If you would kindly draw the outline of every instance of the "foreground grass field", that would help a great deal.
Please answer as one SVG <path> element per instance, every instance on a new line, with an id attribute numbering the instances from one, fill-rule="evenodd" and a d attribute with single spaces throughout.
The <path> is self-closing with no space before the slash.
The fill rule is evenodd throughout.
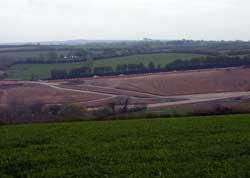
<path id="1" fill-rule="evenodd" d="M 154 54 L 136 55 L 132 56 L 115 58 L 99 60 L 93 62 L 93 67 L 110 66 L 115 70 L 117 65 L 120 64 L 137 64 L 142 63 L 147 66 L 152 60 L 156 65 L 160 64 L 163 67 L 167 64 L 174 61 L 178 59 L 187 60 L 189 60 L 195 57 L 200 57 L 203 55 L 193 54 L 185 54 L 167 53 L 163 53 L 161 54 Z M 17 73 L 9 77 L 9 79 L 24 79 L 28 80 L 31 79 L 31 76 L 34 75 L 41 79 L 50 77 L 50 71 L 53 69 L 64 69 L 69 70 L 73 68 L 81 67 L 84 63 L 71 63 L 67 64 L 21 64 L 13 65 L 12 68 L 18 71 Z"/>
<path id="2" fill-rule="evenodd" d="M 68 123 L 32 125 L 4 126 L 0 127 L 0 177 L 68 177 L 141 177 L 145 178 L 160 177 L 209 177 L 213 178 L 220 177 L 250 177 L 250 115 L 236 115 L 234 116 L 218 116 L 170 119 L 119 121 L 95 122 Z"/>

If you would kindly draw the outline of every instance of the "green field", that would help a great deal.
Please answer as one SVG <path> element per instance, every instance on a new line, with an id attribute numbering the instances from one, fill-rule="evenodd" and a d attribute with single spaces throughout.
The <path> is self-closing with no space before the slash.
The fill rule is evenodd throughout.
<path id="1" fill-rule="evenodd" d="M 94 65 L 97 66 L 112 66 L 114 70 L 118 64 L 136 64 L 143 63 L 144 65 L 148 65 L 152 60 L 156 65 L 160 64 L 163 67 L 167 64 L 174 61 L 178 59 L 185 60 L 189 60 L 196 57 L 200 57 L 203 55 L 193 54 L 185 54 L 167 53 L 161 53 L 159 54 L 151 54 L 137 55 L 125 57 L 115 58 L 104 60 L 95 61 Z"/>
<path id="2" fill-rule="evenodd" d="M 2 58 L 6 57 L 10 58 L 14 58 L 14 59 L 16 58 L 25 60 L 27 58 L 31 58 L 38 57 L 42 54 L 43 55 L 45 55 L 49 53 L 49 51 L 44 51 L 46 52 L 42 51 L 23 51 L 19 52 L 8 52 L 0 53 L 0 57 Z"/>
<path id="3" fill-rule="evenodd" d="M 66 69 L 68 72 L 70 69 L 77 68 L 83 65 L 83 63 L 68 63 L 70 64 L 63 63 L 59 63 L 57 64 L 17 64 L 11 67 L 13 69 L 17 70 L 17 72 L 9 77 L 8 79 L 21 80 L 29 80 L 33 77 L 31 76 L 34 75 L 39 78 L 42 79 L 51 77 L 50 76 L 50 74 L 51 70 L 56 69 Z"/>
<path id="4" fill-rule="evenodd" d="M 203 55 L 191 54 L 183 54 L 167 53 L 163 53 L 161 54 L 155 54 L 137 55 L 125 57 L 106 59 L 95 61 L 93 63 L 93 67 L 108 66 L 112 66 L 114 70 L 118 64 L 135 64 L 142 63 L 147 66 L 149 62 L 152 61 L 157 65 L 159 64 L 163 67 L 167 64 L 174 61 L 178 59 L 187 60 L 191 59 L 195 57 L 199 57 Z M 70 69 L 82 66 L 83 63 L 71 63 L 67 64 L 18 64 L 11 67 L 19 72 L 9 77 L 9 79 L 24 79 L 28 80 L 31 79 L 31 76 L 34 75 L 41 79 L 50 77 L 50 71 L 53 69 L 63 69 L 70 70 Z"/>
<path id="5" fill-rule="evenodd" d="M 27 59 L 28 58 L 34 59 L 38 58 L 39 60 L 40 55 L 46 56 L 51 51 L 28 51 L 12 52 L 1 52 L 0 50 L 0 63 L 7 64 L 9 64 L 15 61 L 22 61 Z M 71 51 L 67 50 L 64 50 L 66 51 L 57 51 L 57 54 L 60 55 L 66 55 Z"/>
<path id="6" fill-rule="evenodd" d="M 101 178 L 106 177 L 121 178 L 134 177 L 143 178 L 166 177 L 181 177 L 221 178 L 250 177 L 250 115 L 231 115 L 227 116 L 196 117 L 190 118 L 146 120 L 117 121 L 95 122 L 84 122 L 9 126 L 0 126 L 0 177 L 35 177 L 39 178 L 68 177 L 92 177 Z"/>

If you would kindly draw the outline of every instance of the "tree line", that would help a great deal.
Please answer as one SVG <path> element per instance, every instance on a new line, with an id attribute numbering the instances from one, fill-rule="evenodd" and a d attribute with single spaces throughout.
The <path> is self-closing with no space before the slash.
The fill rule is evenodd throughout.
<path id="1" fill-rule="evenodd" d="M 171 53 L 185 53 L 194 54 L 211 55 L 216 56 L 220 53 L 213 49 L 201 48 L 197 48 L 182 46 L 158 46 L 154 47 L 144 44 L 144 46 L 136 46 L 124 48 L 113 48 L 91 49 L 73 49 L 66 53 L 63 53 L 56 50 L 51 50 L 46 53 L 42 53 L 35 57 L 27 57 L 26 59 L 17 61 L 13 64 L 43 64 L 62 63 L 66 63 L 83 62 L 89 60 L 89 59 L 94 60 L 102 60 L 111 58 L 131 56 L 133 55 L 148 54 Z"/>
<path id="2" fill-rule="evenodd" d="M 126 74 L 152 73 L 159 72 L 164 72 L 180 70 L 204 69 L 211 68 L 237 67 L 238 66 L 250 66 L 250 56 L 241 57 L 235 56 L 237 57 L 223 56 L 213 56 L 215 57 L 207 56 L 209 57 L 194 58 L 190 60 L 177 60 L 164 66 L 156 65 L 153 61 L 146 65 L 142 63 L 136 64 L 119 64 L 114 70 L 111 66 L 95 67 L 94 68 L 86 66 L 81 67 L 72 69 L 70 71 L 62 70 L 51 70 L 51 79 L 57 79 L 78 78 L 82 77 L 103 76 L 108 76 Z"/>
<path id="3" fill-rule="evenodd" d="M 79 62 L 84 61 L 90 58 L 94 60 L 99 60 L 109 58 L 118 57 L 141 54 L 164 53 L 188 53 L 208 55 L 217 56 L 221 54 L 236 55 L 241 55 L 250 54 L 250 42 L 242 41 L 201 41 L 185 40 L 165 41 L 161 41 L 154 40 L 150 41 L 124 41 L 108 43 L 89 43 L 83 46 L 79 45 L 75 46 L 68 46 L 60 45 L 56 46 L 42 45 L 33 45 L 1 46 L 0 49 L 1 56 L 0 57 L 0 62 L 5 61 L 6 57 L 9 63 L 13 64 L 13 62 L 20 63 L 30 64 L 39 63 L 66 63 Z M 13 57 L 13 54 L 17 52 L 26 52 L 28 56 L 17 55 Z M 14 53 L 11 55 L 9 57 L 9 53 Z M 36 53 L 34 56 L 34 52 Z"/>

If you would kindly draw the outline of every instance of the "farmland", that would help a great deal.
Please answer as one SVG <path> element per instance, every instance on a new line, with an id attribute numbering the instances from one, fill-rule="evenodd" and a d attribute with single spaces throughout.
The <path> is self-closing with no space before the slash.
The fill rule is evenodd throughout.
<path id="1" fill-rule="evenodd" d="M 16 71 L 13 75 L 9 76 L 9 79 L 22 80 L 29 80 L 34 76 L 39 77 L 37 78 L 45 79 L 50 77 L 50 74 L 51 70 L 56 69 L 64 69 L 68 71 L 71 69 L 80 67 L 84 64 L 82 63 L 78 63 L 71 63 L 67 64 L 63 63 L 53 64 L 17 64 L 12 66 L 11 69 L 17 70 Z"/>
<path id="2" fill-rule="evenodd" d="M 155 74 L 134 75 L 115 77 L 86 78 L 82 79 L 66 80 L 61 80 L 46 82 L 32 82 L 16 81 L 8 82 L 1 81 L 0 93 L 4 93 L 0 97 L 1 104 L 7 104 L 19 100 L 23 100 L 27 103 L 42 103 L 49 104 L 54 103 L 58 104 L 63 103 L 80 103 L 84 105 L 88 102 L 87 106 L 92 107 L 103 105 L 104 98 L 108 98 L 106 102 L 111 98 L 115 98 L 121 96 L 126 96 L 131 97 L 131 102 L 136 103 L 154 104 L 158 103 L 182 100 L 195 100 L 203 98 L 207 99 L 211 98 L 216 99 L 228 97 L 235 97 L 243 95 L 247 95 L 250 90 L 250 82 L 249 78 L 250 72 L 250 68 L 227 68 L 223 69 L 198 70 L 181 72 L 171 72 Z M 101 103 L 91 102 L 101 100 Z"/>
<path id="3" fill-rule="evenodd" d="M 154 74 L 145 74 L 114 77 L 86 78 L 49 81 L 0 81 L 0 110 L 4 113 L 19 113 L 15 118 L 11 116 L 3 115 L 1 119 L 7 123 L 32 123 L 54 121 L 61 116 L 62 110 L 70 105 L 81 106 L 84 113 L 78 120 L 89 120 L 104 119 L 108 117 L 116 116 L 122 111 L 116 110 L 123 105 L 126 98 L 128 108 L 142 111 L 138 113 L 131 113 L 123 116 L 119 115 L 119 118 L 139 118 L 164 116 L 164 117 L 202 114 L 227 113 L 245 113 L 250 111 L 249 103 L 250 93 L 250 82 L 249 78 L 250 72 L 250 68 L 225 68 L 221 69 L 197 70 L 189 71 L 169 72 Z M 33 115 L 27 116 L 30 112 L 30 107 L 36 107 L 37 113 L 42 113 L 38 118 Z M 171 112 L 163 112 L 163 114 L 147 114 L 143 111 L 160 111 L 166 110 Z M 57 105 L 57 109 L 53 112 L 55 117 L 51 117 L 48 107 L 54 110 L 53 105 Z M 99 115 L 95 110 L 101 110 L 105 110 L 105 117 Z M 20 109 L 16 106 L 24 106 Z M 70 117 L 73 121 L 74 117 Z M 74 111 L 71 115 L 74 116 Z M 9 108 L 9 111 L 5 110 Z M 26 112 L 23 112 L 24 108 Z M 46 114 L 49 114 L 48 118 Z"/>
<path id="4" fill-rule="evenodd" d="M 34 49 L 38 51 L 25 51 L 30 49 L 26 47 L 27 48 L 21 49 L 17 48 L 16 50 L 21 50 L 19 51 L 11 51 L 16 49 L 11 48 L 5 50 L 10 50 L 9 51 L 3 52 L 1 51 L 4 50 L 6 49 L 1 49 L 0 47 L 0 64 L 10 64 L 17 61 L 25 61 L 27 59 L 39 59 L 40 56 L 47 56 L 51 50 L 44 50 L 40 51 L 36 49 Z M 71 51 L 67 50 L 57 51 L 57 54 L 60 55 L 66 55 Z M 23 49 L 24 51 L 22 51 Z"/>
<path id="5" fill-rule="evenodd" d="M 114 70 L 118 64 L 136 64 L 143 63 L 144 65 L 148 65 L 152 60 L 156 65 L 161 65 L 161 67 L 164 67 L 165 65 L 178 59 L 181 60 L 188 60 L 196 57 L 200 57 L 204 55 L 192 54 L 187 54 L 169 53 L 162 53 L 158 54 L 151 54 L 137 55 L 125 57 L 115 58 L 103 60 L 95 61 L 93 65 L 98 67 L 101 66 L 109 66 L 113 67 Z"/>
<path id="6" fill-rule="evenodd" d="M 195 57 L 200 57 L 203 55 L 191 54 L 185 54 L 167 53 L 163 53 L 161 54 L 153 54 L 137 55 L 125 57 L 113 58 L 93 61 L 93 67 L 97 67 L 110 66 L 115 70 L 116 66 L 119 64 L 137 64 L 142 63 L 147 66 L 152 60 L 156 65 L 161 65 L 161 67 L 164 67 L 165 65 L 178 59 L 187 60 L 191 59 Z M 13 75 L 9 76 L 9 79 L 23 79 L 27 80 L 31 79 L 32 75 L 34 75 L 41 79 L 50 77 L 50 71 L 53 69 L 65 69 L 68 71 L 73 68 L 77 68 L 82 66 L 85 64 L 83 63 L 68 63 L 66 64 L 17 64 L 12 66 L 12 69 L 16 70 L 18 72 Z"/>
<path id="7" fill-rule="evenodd" d="M 10 58 L 17 59 L 15 58 L 21 59 L 32 58 L 39 57 L 41 55 L 45 55 L 49 53 L 49 51 L 25 51 L 21 52 L 23 51 L 17 52 L 7 52 L 1 53 L 1 49 L 0 52 L 0 58 L 5 58 L 3 57 Z M 71 51 L 58 51 L 58 55 L 65 54 L 66 54 Z"/>
<path id="8" fill-rule="evenodd" d="M 90 79 L 81 79 L 85 81 L 85 85 L 89 85 L 102 87 L 106 87 L 120 89 L 131 91 L 141 92 L 163 96 L 186 95 L 192 94 L 211 93 L 229 92 L 236 91 L 250 91 L 250 80 L 248 76 L 250 75 L 250 68 L 227 68 L 225 69 L 217 69 L 201 70 L 187 71 L 175 72 L 163 73 L 147 75 L 140 75 L 117 77 L 104 78 Z"/>
<path id="9" fill-rule="evenodd" d="M 1 1 L 0 14 L 1 26 L 0 33 L 0 178 L 250 178 L 250 23 L 247 19 L 250 15 L 250 0 L 187 1 L 161 0 L 109 0 L 105 1 L 91 0 L 25 0 L 21 0 Z"/>
<path id="10" fill-rule="evenodd" d="M 189 118 L 149 120 L 117 121 L 73 123 L 7 126 L 0 126 L 0 177 L 101 177 L 181 177 L 249 177 L 250 155 L 248 150 L 250 141 L 250 119 L 249 115 L 229 115 L 227 116 L 197 117 Z"/>
<path id="11" fill-rule="evenodd" d="M 18 82 L 0 82 L 0 106 L 2 105 L 6 105 L 14 103 L 23 104 L 38 104 L 36 103 L 45 104 L 58 104 L 76 102 L 86 102 L 90 100 L 100 99 L 105 98 L 105 96 L 92 93 L 92 94 L 78 92 L 66 91 L 62 91 L 58 90 L 45 86 L 37 85 L 37 84 Z"/>

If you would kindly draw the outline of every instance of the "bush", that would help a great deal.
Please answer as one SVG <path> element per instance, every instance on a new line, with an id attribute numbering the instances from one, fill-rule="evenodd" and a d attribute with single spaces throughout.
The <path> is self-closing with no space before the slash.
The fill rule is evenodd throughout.
<path id="1" fill-rule="evenodd" d="M 109 107 L 105 107 L 101 109 L 99 109 L 93 112 L 93 114 L 95 118 L 96 119 L 101 120 L 99 119 L 103 120 L 107 117 L 113 115 L 114 114 L 113 110 Z"/>
<path id="2" fill-rule="evenodd" d="M 3 125 L 5 125 L 4 121 L 0 120 L 0 126 Z"/>
<path id="3" fill-rule="evenodd" d="M 61 112 L 60 114 L 64 117 L 71 120 L 78 120 L 83 118 L 87 116 L 87 113 L 86 108 L 79 104 L 69 104 L 71 105 L 66 105 L 61 108 Z"/>

